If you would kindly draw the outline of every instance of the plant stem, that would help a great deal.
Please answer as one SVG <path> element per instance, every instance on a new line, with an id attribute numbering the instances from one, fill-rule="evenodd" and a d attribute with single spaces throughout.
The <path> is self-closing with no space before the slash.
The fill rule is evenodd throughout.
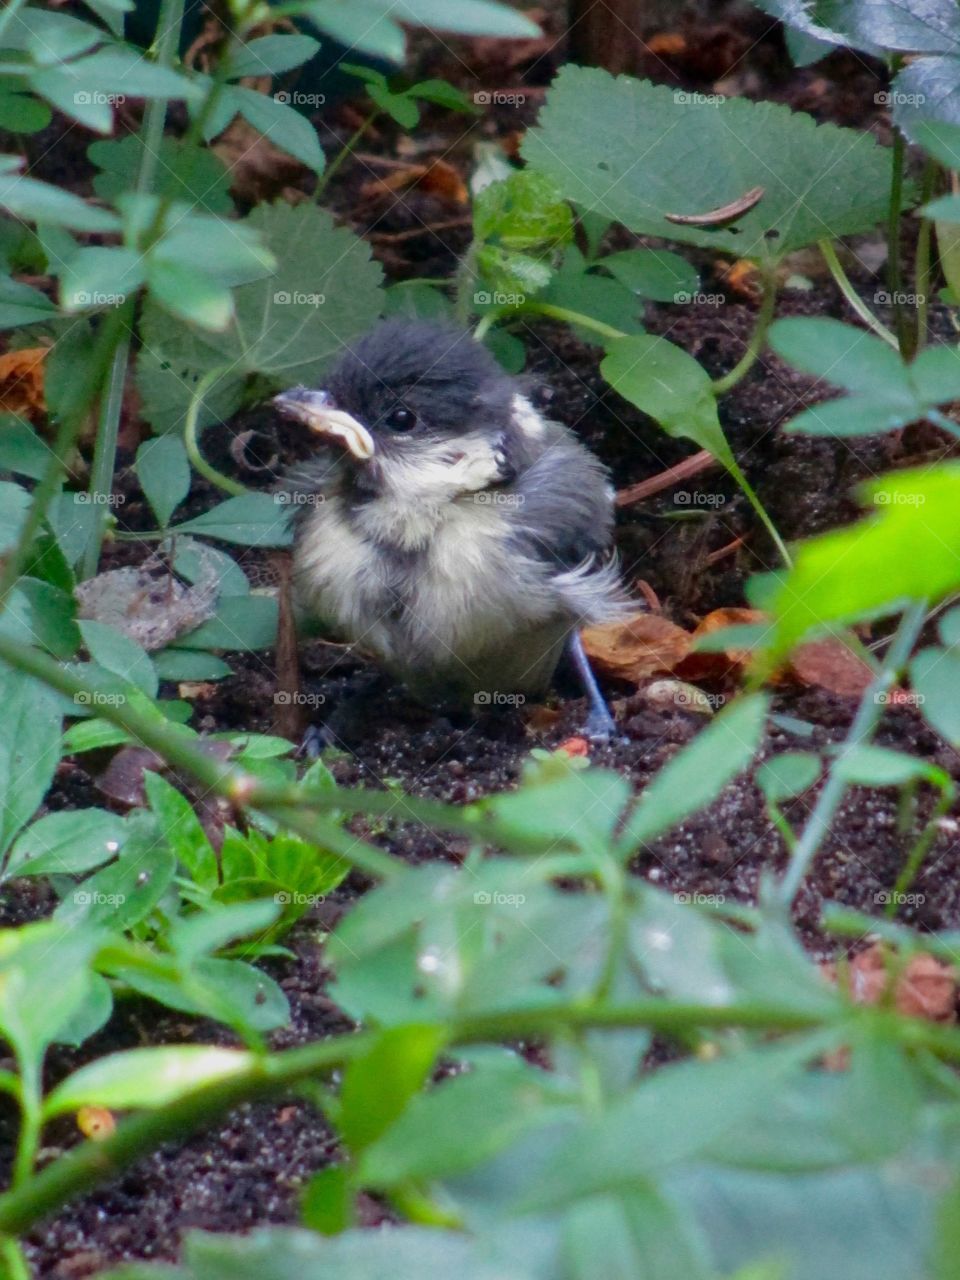
<path id="1" fill-rule="evenodd" d="M 20 1187 L 29 1179 L 33 1172 L 42 1129 L 42 1087 L 37 1064 L 20 1063 L 21 1086 L 20 1091 L 20 1127 L 11 1181 L 14 1188 Z"/>
<path id="2" fill-rule="evenodd" d="M 3 1280 L 31 1280 L 31 1272 L 19 1243 L 14 1239 L 8 1237 L 0 1239 L 0 1259 L 3 1269 Z"/>
<path id="3" fill-rule="evenodd" d="M 914 351 L 919 352 L 926 345 L 929 308 L 929 293 L 932 279 L 931 264 L 931 246 L 933 227 L 932 219 L 923 217 L 921 222 L 917 237 L 915 269 L 915 289 L 917 297 L 916 331 Z M 921 206 L 926 205 L 932 198 L 939 167 L 933 157 L 928 157 L 924 169 L 921 188 Z"/>
<path id="4" fill-rule="evenodd" d="M 895 349 L 899 349 L 897 339 L 870 310 L 856 292 L 837 256 L 835 248 L 830 240 L 825 239 L 818 242 L 818 246 L 841 293 L 857 315 L 870 330 Z"/>
<path id="5" fill-rule="evenodd" d="M 619 340 L 630 335 L 588 315 L 563 307 L 552 304 L 533 301 L 523 305 L 519 310 L 528 313 L 539 314 L 574 325 L 589 329 L 610 340 Z"/>
<path id="6" fill-rule="evenodd" d="M 792 569 L 793 563 L 789 551 L 774 523 L 751 485 L 736 460 L 732 456 L 727 460 L 721 460 L 723 464 L 742 490 L 773 541 L 786 567 Z"/>
<path id="7" fill-rule="evenodd" d="M 779 888 L 778 897 L 786 905 L 792 903 L 837 812 L 847 788 L 847 783 L 836 766 L 858 746 L 870 740 L 883 713 L 884 701 L 879 695 L 887 693 L 905 664 L 924 624 L 926 613 L 926 601 L 921 601 L 905 611 L 880 670 L 863 695 L 852 725 L 837 754 L 833 766 L 800 838 L 794 849 Z"/>
<path id="8" fill-rule="evenodd" d="M 103 390 L 89 491 L 93 505 L 93 518 L 81 566 L 82 578 L 89 578 L 97 573 L 115 468 L 118 433 L 131 347 L 131 338 L 136 298 L 130 298 L 121 307 L 123 331 L 118 333 Z M 135 186 L 136 194 L 152 193 L 167 114 L 167 100 L 159 98 L 148 101 L 140 134 L 142 146 Z M 161 0 L 154 43 L 157 65 L 172 67 L 178 55 L 185 0 Z"/>
<path id="9" fill-rule="evenodd" d="M 901 131 L 894 126 L 891 178 L 887 225 L 888 257 L 888 287 L 893 299 L 895 326 L 900 354 L 905 359 L 911 358 L 911 337 L 903 302 L 903 282 L 900 240 L 901 211 L 906 149 L 905 140 Z"/>
<path id="10" fill-rule="evenodd" d="M 108 687 L 93 679 L 81 680 L 41 651 L 0 633 L 0 659 L 70 697 L 82 694 L 103 693 L 96 701 L 102 715 L 130 733 L 140 743 L 149 747 L 176 766 L 192 774 L 204 786 L 234 803 L 256 808 L 276 818 L 309 841 L 322 845 L 375 878 L 389 878 L 406 864 L 343 830 L 339 823 L 319 811 L 342 808 L 335 793 L 311 795 L 307 802 L 301 791 L 298 808 L 286 808 L 277 801 L 296 793 L 296 788 L 264 788 L 257 777 L 221 763 L 197 747 L 181 728 L 165 720 L 160 714 L 148 715 L 122 703 L 108 702 Z"/>
<path id="11" fill-rule="evenodd" d="M 131 332 L 135 302 L 132 297 L 124 302 L 118 312 L 118 329 L 116 341 L 104 383 L 104 394 L 101 402 L 89 490 L 93 507 L 93 517 L 81 566 L 81 576 L 85 579 L 93 577 L 97 570 L 109 506 L 108 502 L 112 489 L 121 411 L 131 344 Z"/>
<path id="12" fill-rule="evenodd" d="M 734 367 L 725 375 L 713 382 L 712 387 L 713 394 L 718 398 L 727 393 L 743 379 L 753 366 L 763 349 L 768 331 L 775 313 L 777 290 L 777 281 L 774 268 L 768 265 L 763 271 L 763 293 L 756 324 L 743 355 Z"/>
<path id="13" fill-rule="evenodd" d="M 324 193 L 330 181 L 348 157 L 352 153 L 363 136 L 380 114 L 380 109 L 375 107 L 361 123 L 317 180 L 313 199 L 318 202 Z"/>
<path id="14" fill-rule="evenodd" d="M 940 797 L 926 825 L 910 851 L 902 869 L 897 878 L 885 913 L 890 919 L 895 915 L 900 898 L 907 893 L 935 839 L 939 829 L 939 820 L 944 817 L 952 806 L 955 796 L 955 788 L 948 784 L 941 791 Z"/>
<path id="15" fill-rule="evenodd" d="M 196 471 L 222 490 L 234 496 L 244 495 L 250 492 L 245 486 L 220 472 L 204 459 L 199 449 L 198 432 L 198 419 L 204 396 L 222 374 L 228 369 L 225 365 L 207 372 L 200 381 L 192 395 L 184 427 L 184 441 L 188 458 Z"/>

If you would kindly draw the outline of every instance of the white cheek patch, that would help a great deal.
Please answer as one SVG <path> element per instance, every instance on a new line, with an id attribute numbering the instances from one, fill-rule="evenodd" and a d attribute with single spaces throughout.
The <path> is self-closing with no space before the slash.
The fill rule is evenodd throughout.
<path id="1" fill-rule="evenodd" d="M 529 438 L 534 439 L 542 438 L 545 433 L 545 425 L 541 416 L 526 397 L 518 393 L 514 395 L 512 405 L 512 415 L 514 423 L 520 432 Z"/>

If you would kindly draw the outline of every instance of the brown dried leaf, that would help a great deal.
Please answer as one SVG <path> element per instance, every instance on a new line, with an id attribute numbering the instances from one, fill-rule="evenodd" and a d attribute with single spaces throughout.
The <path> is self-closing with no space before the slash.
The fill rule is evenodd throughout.
<path id="1" fill-rule="evenodd" d="M 792 675 L 804 685 L 820 687 L 838 695 L 860 698 L 871 683 L 874 674 L 868 664 L 837 637 L 828 637 L 821 640 L 811 641 L 799 646 L 791 657 L 790 668 Z"/>
<path id="2" fill-rule="evenodd" d="M 44 391 L 44 364 L 49 348 L 37 347 L 8 352 L 0 357 L 0 411 L 30 418 L 42 415 L 46 410 Z"/>
<path id="3" fill-rule="evenodd" d="M 691 652 L 677 666 L 676 673 L 685 679 L 696 680 L 708 678 L 719 679 L 729 674 L 738 672 L 747 666 L 751 657 L 750 650 L 731 648 L 721 652 Z M 759 611 L 745 608 L 727 607 L 714 610 L 700 621 L 691 637 L 691 644 L 703 637 L 730 627 L 765 621 L 765 615 Z"/>
<path id="4" fill-rule="evenodd" d="M 911 957 L 897 979 L 894 994 L 894 1004 L 898 1011 L 906 1016 L 917 1017 L 937 1022 L 952 1022 L 956 1020 L 957 976 L 955 969 L 930 954 L 921 953 Z M 846 967 L 849 994 L 856 1003 L 878 1005 L 888 993 L 891 974 L 888 969 L 889 950 L 883 943 L 875 943 L 851 959 Z M 831 981 L 837 982 L 838 967 L 833 963 L 821 965 L 821 969 Z"/>
<path id="5" fill-rule="evenodd" d="M 583 646 L 588 656 L 601 674 L 634 683 L 654 675 L 671 674 L 690 650 L 691 634 L 660 615 L 641 613 L 621 622 L 613 622 L 585 628 L 582 633 Z"/>
<path id="6" fill-rule="evenodd" d="M 96 788 L 108 798 L 125 807 L 146 807 L 147 801 L 144 784 L 144 772 L 149 771 L 159 772 L 166 768 L 163 758 L 147 748 L 129 745 L 122 747 L 114 754 L 106 767 L 94 780 Z"/>

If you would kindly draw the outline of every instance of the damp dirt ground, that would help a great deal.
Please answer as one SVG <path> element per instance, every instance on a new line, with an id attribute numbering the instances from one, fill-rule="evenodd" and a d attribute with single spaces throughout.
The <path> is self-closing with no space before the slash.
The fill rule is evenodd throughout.
<path id="1" fill-rule="evenodd" d="M 308 1104 L 293 1100 L 245 1106 L 190 1140 L 160 1148 L 109 1185 L 85 1196 L 29 1235 L 28 1254 L 38 1277 L 81 1278 L 125 1259 L 175 1259 L 185 1230 L 235 1231 L 296 1220 L 298 1195 L 307 1178 L 337 1155 L 330 1131 Z M 585 707 L 574 686 L 561 679 L 545 710 L 523 708 L 457 722 L 418 708 L 347 649 L 316 641 L 303 649 L 304 685 L 328 711 L 366 688 L 366 713 L 353 723 L 331 766 L 343 785 L 387 786 L 460 804 L 515 785 L 531 746 L 555 747 L 580 731 Z M 949 444 L 931 428 L 911 428 L 897 435 L 842 442 L 785 435 L 782 424 L 825 393 L 769 356 L 723 402 L 723 422 L 736 456 L 786 539 L 805 537 L 854 518 L 856 483 L 898 465 L 946 456 Z M 715 470 L 619 511 L 618 543 L 627 583 L 654 595 L 667 618 L 689 627 L 714 608 L 743 605 L 745 578 L 776 563 L 774 551 L 736 487 Z M 686 88 L 767 98 L 887 137 L 875 96 L 885 85 L 881 67 L 839 52 L 812 69 L 791 69 L 774 23 L 735 4 L 716 3 L 674 25 L 687 44 L 650 57 L 641 74 Z M 598 375 L 599 351 L 558 326 L 537 323 L 517 329 L 528 350 L 529 393 L 552 415 L 569 424 L 608 463 L 618 489 L 649 478 L 690 454 L 690 444 L 670 439 L 607 388 Z M 559 7 L 546 8 L 548 40 L 533 45 L 487 41 L 417 42 L 418 73 L 445 76 L 466 89 L 521 89 L 527 101 L 519 107 L 491 107 L 465 132 L 464 120 L 429 111 L 417 135 L 418 159 L 441 156 L 466 173 L 475 139 L 499 140 L 509 148 L 535 117 L 545 88 L 566 54 Z M 783 866 L 784 850 L 751 776 L 732 784 L 718 802 L 639 855 L 634 871 L 665 889 L 751 901 L 761 875 Z M 818 924 L 827 900 L 879 914 L 878 897 L 892 887 L 912 839 L 899 828 L 894 793 L 852 790 L 795 905 L 802 936 L 817 959 L 833 953 Z M 346 164 L 328 193 L 336 215 L 369 238 L 390 279 L 450 275 L 467 244 L 468 224 L 443 200 L 414 191 L 371 203 L 363 191 L 376 167 L 361 161 Z M 715 377 L 734 366 L 755 320 L 755 302 L 729 285 L 724 266 L 707 253 L 696 253 L 702 292 L 717 301 L 689 306 L 648 305 L 646 325 L 692 352 Z M 293 958 L 269 962 L 291 1002 L 292 1024 L 272 1039 L 278 1048 L 344 1030 L 344 1019 L 326 995 L 322 937 L 365 884 L 353 876 L 289 939 Z M 619 740 L 592 752 L 593 763 L 617 769 L 639 790 L 706 722 L 691 710 L 655 708 L 636 688 L 607 685 L 619 721 Z M 276 681 L 272 654 L 228 655 L 236 673 L 197 699 L 194 724 L 201 729 L 272 730 Z M 149 1044 L 224 1040 L 218 1029 L 134 1000 L 80 1051 L 57 1051 L 49 1063 L 50 1080 L 105 1052 Z M 763 758 L 789 747 L 821 748 L 843 736 L 853 713 L 853 700 L 816 687 L 781 688 Z M 960 842 L 950 818 L 943 825 L 901 918 L 931 929 L 960 926 Z M 90 179 L 82 155 L 90 138 L 57 122 L 34 145 L 38 176 L 86 192 Z M 960 759 L 908 705 L 885 712 L 878 741 L 939 764 L 960 779 Z M 462 857 L 462 845 L 399 820 L 369 829 L 357 818 L 352 829 L 411 862 Z M 242 471 L 232 437 L 251 431 L 263 456 L 287 457 L 291 443 L 263 409 L 243 413 L 211 448 L 211 460 L 256 485 L 256 473 Z M 778 313 L 846 316 L 836 290 L 813 263 L 796 264 L 810 287 L 783 290 Z M 83 759 L 64 763 L 47 803 L 54 809 L 106 803 Z M 49 912 L 53 897 L 42 885 L 15 881 L 0 902 L 5 925 Z M 877 241 L 853 244 L 850 275 L 867 298 L 884 287 Z M 128 474 L 121 473 L 122 519 L 130 530 L 146 527 L 142 500 Z M 393 127 L 377 127 L 364 151 L 391 159 L 406 146 Z M 325 142 L 351 131 L 354 107 L 334 106 L 321 123 Z M 67 1123 L 47 1134 L 46 1160 L 79 1138 Z M 15 1130 L 13 1115 L 0 1111 L 0 1159 L 6 1164 Z M 123 423 L 128 463 L 139 434 L 134 404 Z M 786 810 L 796 828 L 816 798 L 815 787 Z M 188 501 L 196 511 L 212 503 L 214 493 L 199 483 Z M 142 559 L 149 547 L 126 543 L 112 563 Z M 372 1200 L 362 1205 L 364 1222 L 378 1223 L 384 1211 Z M 269 569 L 252 551 L 239 557 L 257 575 Z"/>

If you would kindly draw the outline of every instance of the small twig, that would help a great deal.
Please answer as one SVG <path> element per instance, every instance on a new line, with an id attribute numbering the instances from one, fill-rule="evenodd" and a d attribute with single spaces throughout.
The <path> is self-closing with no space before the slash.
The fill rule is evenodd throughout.
<path id="1" fill-rule="evenodd" d="M 618 507 L 627 506 L 648 499 L 682 481 L 688 480 L 703 472 L 721 466 L 719 460 L 707 450 L 701 450 L 669 468 L 645 480 L 617 491 L 615 501 Z"/>
<path id="2" fill-rule="evenodd" d="M 717 563 L 738 550 L 744 543 L 744 537 L 735 537 L 730 543 L 706 556 L 704 562 L 707 567 Z"/>
<path id="3" fill-rule="evenodd" d="M 418 237 L 425 234 L 471 225 L 473 216 L 463 215 L 451 219 L 407 229 L 400 232 L 372 232 L 367 234 L 366 239 L 373 242 L 383 244 L 394 244 L 404 242 Z"/>

